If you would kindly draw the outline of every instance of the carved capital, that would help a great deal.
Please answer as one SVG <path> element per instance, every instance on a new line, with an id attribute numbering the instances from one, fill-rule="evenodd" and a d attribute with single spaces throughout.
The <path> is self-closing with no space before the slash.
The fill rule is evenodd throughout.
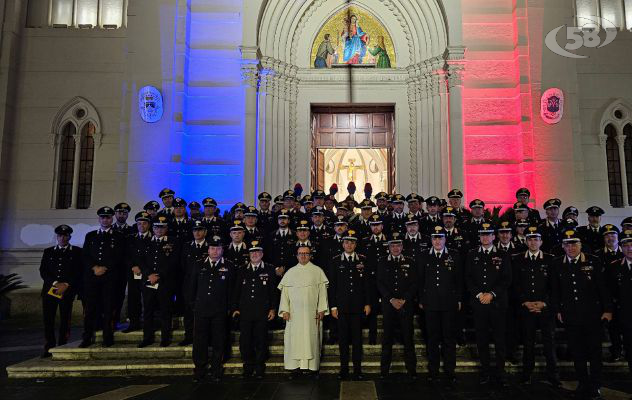
<path id="1" fill-rule="evenodd" d="M 257 88 L 259 81 L 259 65 L 251 62 L 243 62 L 241 66 L 241 75 L 242 83 L 249 86 L 253 88 Z"/>
<path id="2" fill-rule="evenodd" d="M 599 143 L 602 148 L 605 149 L 607 142 L 608 136 L 604 134 L 600 134 L 599 136 L 598 134 L 599 139 Z"/>

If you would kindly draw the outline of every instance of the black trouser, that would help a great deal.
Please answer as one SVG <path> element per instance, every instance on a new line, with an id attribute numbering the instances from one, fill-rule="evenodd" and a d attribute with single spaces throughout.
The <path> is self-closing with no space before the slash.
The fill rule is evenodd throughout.
<path id="1" fill-rule="evenodd" d="M 127 312 L 130 323 L 129 327 L 139 328 L 141 319 L 142 309 L 142 279 L 134 279 L 134 274 L 130 271 L 128 276 L 127 297 Z"/>
<path id="2" fill-rule="evenodd" d="M 192 341 L 193 337 L 194 321 L 194 310 L 189 304 L 185 302 L 184 309 L 183 324 L 184 322 L 184 338 L 188 341 Z"/>
<path id="3" fill-rule="evenodd" d="M 431 375 L 437 375 L 439 372 L 441 351 L 443 353 L 445 373 L 452 376 L 455 372 L 456 364 L 456 341 L 455 337 L 456 329 L 456 311 L 435 311 L 425 310 L 425 315 L 428 337 L 427 336 L 428 356 L 429 363 L 428 368 Z"/>
<path id="4" fill-rule="evenodd" d="M 87 278 L 84 294 L 86 303 L 86 307 L 84 317 L 84 327 L 83 340 L 92 340 L 97 320 L 102 321 L 101 325 L 103 330 L 103 342 L 113 342 L 113 304 L 115 293 L 116 278 L 91 276 Z"/>
<path id="5" fill-rule="evenodd" d="M 209 357 L 208 352 L 208 346 L 210 342 L 212 348 L 211 365 L 211 369 L 214 374 L 219 374 L 221 371 L 222 362 L 227 339 L 226 333 L 227 331 L 227 314 L 222 312 L 210 316 L 202 315 L 196 312 L 194 319 L 193 350 L 192 356 L 195 367 L 194 373 L 199 376 L 204 375 L 207 367 Z"/>
<path id="6" fill-rule="evenodd" d="M 370 299 L 371 301 L 371 313 L 366 317 L 369 333 L 368 339 L 370 343 L 377 343 L 377 328 L 378 316 L 381 310 L 380 296 L 377 287 L 376 275 L 370 275 L 369 280 Z"/>
<path id="7" fill-rule="evenodd" d="M 514 299 L 509 299 L 509 304 L 506 311 L 506 351 L 508 355 L 513 356 L 516 352 L 522 338 L 520 326 L 521 326 L 520 319 L 521 315 L 519 307 L 518 300 Z"/>
<path id="8" fill-rule="evenodd" d="M 154 289 L 147 286 L 143 287 L 144 318 L 143 325 L 143 334 L 144 340 L 154 341 L 154 316 L 157 307 L 160 307 L 161 331 L 161 341 L 171 340 L 173 307 L 172 302 L 172 292 L 168 286 L 159 283 L 158 288 Z"/>
<path id="9" fill-rule="evenodd" d="M 523 373 L 527 376 L 531 375 L 535 366 L 535 350 L 536 332 L 539 327 L 542 338 L 546 363 L 547 376 L 551 378 L 555 377 L 557 373 L 557 364 L 554 345 L 555 321 L 555 317 L 549 310 L 545 310 L 541 313 L 534 313 L 523 307 L 520 317 L 522 335 L 524 343 L 523 362 Z"/>
<path id="10" fill-rule="evenodd" d="M 603 327 L 600 320 L 596 319 L 590 323 L 578 325 L 568 325 L 566 329 L 568 336 L 571 353 L 577 378 L 581 386 L 586 390 L 593 392 L 601 387 L 602 366 L 602 339 Z M 590 363 L 590 374 L 588 370 L 588 363 Z"/>
<path id="11" fill-rule="evenodd" d="M 352 344 L 352 359 L 355 373 L 361 373 L 361 366 L 363 350 L 362 345 L 362 314 L 339 313 L 337 321 L 339 337 L 339 346 L 341 370 L 343 372 L 347 372 L 349 364 L 349 345 Z"/>
<path id="12" fill-rule="evenodd" d="M 416 358 L 413 340 L 414 329 L 413 324 L 414 309 L 412 302 L 408 302 L 400 310 L 396 310 L 387 300 L 383 300 L 383 332 L 381 362 L 381 373 L 386 374 L 389 372 L 392 358 L 392 353 L 393 337 L 396 327 L 400 327 L 404 346 L 404 357 L 406 368 L 409 373 L 415 373 L 416 367 Z"/>
<path id="13" fill-rule="evenodd" d="M 125 298 L 127 283 L 127 275 L 124 271 L 120 271 L 117 277 L 114 290 L 113 309 L 113 326 L 115 330 L 117 325 L 120 321 L 121 317 L 121 313 Z"/>
<path id="14" fill-rule="evenodd" d="M 623 346 L 623 342 L 621 338 L 622 333 L 623 329 L 621 322 L 621 315 L 619 311 L 614 311 L 613 315 L 613 319 L 608 324 L 608 330 L 609 336 L 611 343 L 610 352 L 615 355 L 620 355 Z"/>
<path id="15" fill-rule="evenodd" d="M 45 351 L 58 345 L 63 345 L 67 343 L 70 336 L 70 328 L 73 302 L 75 294 L 67 290 L 61 300 L 44 293 L 42 296 L 42 302 L 45 338 Z M 56 343 L 55 335 L 55 320 L 58 306 L 60 314 L 59 339 Z"/>
<path id="16" fill-rule="evenodd" d="M 267 319 L 260 319 L 256 320 L 248 319 L 240 319 L 239 325 L 240 329 L 239 347 L 244 367 L 244 372 L 249 373 L 255 371 L 258 373 L 263 373 L 265 369 L 265 364 L 268 354 L 268 324 Z"/>
<path id="17" fill-rule="evenodd" d="M 506 309 L 499 307 L 493 304 L 486 305 L 478 304 L 473 304 L 473 309 L 474 325 L 476 333 L 476 343 L 483 374 L 490 374 L 490 348 L 489 350 L 490 339 L 493 337 L 495 348 L 496 369 L 499 376 L 504 375 L 505 365 L 505 326 Z"/>
<path id="18" fill-rule="evenodd" d="M 620 325 L 623 336 L 623 345 L 625 350 L 625 354 L 628 364 L 629 368 L 629 372 L 632 373 L 632 320 L 630 320 L 631 316 L 627 314 L 626 319 L 620 321 Z"/>

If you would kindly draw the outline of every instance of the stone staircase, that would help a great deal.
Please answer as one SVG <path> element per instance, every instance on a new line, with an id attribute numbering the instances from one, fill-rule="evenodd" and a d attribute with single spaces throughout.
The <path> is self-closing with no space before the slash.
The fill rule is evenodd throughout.
<path id="1" fill-rule="evenodd" d="M 109 348 L 101 347 L 101 331 L 96 334 L 96 343 L 88 348 L 78 348 L 79 340 L 51 350 L 52 357 L 47 359 L 35 358 L 7 367 L 7 373 L 10 378 L 96 377 L 179 375 L 192 375 L 193 364 L 191 360 L 192 346 L 180 347 L 174 344 L 166 348 L 159 347 L 160 331 L 156 332 L 156 344 L 142 349 L 137 348 L 137 344 L 142 340 L 142 331 L 128 333 L 115 332 L 115 345 Z M 270 356 L 267 363 L 267 373 L 283 373 L 283 330 L 269 331 Z M 379 374 L 381 345 L 368 345 L 368 329 L 363 331 L 364 339 L 364 349 L 363 372 Z M 471 343 L 457 349 L 457 372 L 475 372 L 478 367 L 475 345 Z M 339 369 L 339 352 L 338 345 L 324 345 L 321 366 L 321 374 L 336 374 Z M 239 332 L 231 332 L 231 351 L 225 364 L 225 374 L 241 374 L 242 368 L 238 345 Z M 415 337 L 418 372 L 427 372 L 427 360 L 420 330 L 416 328 Z M 403 357 L 403 345 L 395 344 L 393 352 L 392 372 L 405 372 Z M 627 370 L 627 363 L 623 362 L 604 363 L 605 370 Z M 560 371 L 572 370 L 572 361 L 558 361 Z M 184 332 L 176 329 L 173 334 L 173 343 L 177 343 L 183 339 Z M 545 365 L 543 357 L 538 355 L 536 361 L 536 369 L 543 369 Z M 520 364 L 507 364 L 508 371 L 518 372 L 521 368 Z M 380 343 L 382 332 L 381 326 L 378 330 L 378 343 Z M 607 355 L 609 343 L 604 343 L 604 354 Z M 536 348 L 536 353 L 541 353 L 541 344 Z"/>

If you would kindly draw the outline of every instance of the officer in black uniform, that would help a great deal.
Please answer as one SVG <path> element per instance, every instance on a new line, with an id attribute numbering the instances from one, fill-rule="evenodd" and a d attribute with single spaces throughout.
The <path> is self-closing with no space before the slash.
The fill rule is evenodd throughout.
<path id="1" fill-rule="evenodd" d="M 468 220 L 471 216 L 471 214 L 466 208 L 462 206 L 463 193 L 458 189 L 453 189 L 447 194 L 448 200 L 448 206 L 452 208 L 454 213 L 456 214 L 456 220 L 458 226 Z"/>
<path id="2" fill-rule="evenodd" d="M 136 227 L 137 233 L 127 239 L 126 273 L 128 290 L 127 301 L 127 312 L 130 323 L 123 333 L 129 333 L 141 329 L 142 299 L 142 289 L 143 287 L 141 265 L 147 246 L 151 240 L 152 236 L 151 230 L 151 216 L 145 211 L 135 214 Z"/>
<path id="3" fill-rule="evenodd" d="M 610 224 L 606 224 L 601 227 L 602 237 L 603 235 L 604 245 L 595 251 L 594 255 L 599 258 L 605 269 L 614 262 L 619 261 L 624 257 L 623 251 L 619 245 L 618 237 L 620 232 L 617 226 Z M 621 320 L 621 316 L 616 308 L 613 311 L 613 319 L 608 325 L 608 330 L 611 343 L 610 350 L 609 362 L 617 362 L 623 360 L 622 353 L 623 342 L 621 338 L 622 333 Z"/>
<path id="4" fill-rule="evenodd" d="M 424 198 L 416 193 L 410 193 L 406 198 L 409 214 L 412 214 L 414 218 L 418 221 L 421 227 L 421 222 L 425 215 L 422 206 L 424 202 Z"/>
<path id="5" fill-rule="evenodd" d="M 201 208 L 202 208 L 201 204 L 196 201 L 193 201 L 188 204 L 189 211 L 190 211 L 189 215 L 190 219 L 194 221 L 199 220 L 202 218 Z"/>
<path id="6" fill-rule="evenodd" d="M 326 253 L 325 247 L 333 235 L 332 229 L 328 227 L 325 223 L 325 219 L 324 215 L 323 208 L 319 206 L 315 206 L 311 213 L 311 217 L 312 223 L 310 237 L 312 238 L 320 244 L 321 244 L 321 253 Z M 326 254 L 323 254 L 324 257 Z"/>
<path id="7" fill-rule="evenodd" d="M 528 209 L 528 214 L 525 218 L 529 220 L 530 224 L 539 225 L 541 221 L 541 217 L 538 210 L 529 207 L 530 195 L 530 191 L 526 188 L 519 188 L 516 192 L 516 197 L 517 203 L 520 203 L 524 207 Z M 516 219 L 520 218 L 515 213 L 514 209 L 509 209 L 503 215 L 501 219 L 511 221 L 509 222 L 514 223 Z"/>
<path id="8" fill-rule="evenodd" d="M 397 232 L 400 237 L 404 235 L 406 231 L 405 229 L 406 215 L 404 212 L 404 196 L 400 194 L 395 194 L 391 196 L 390 203 L 393 207 L 393 211 L 384 219 L 384 224 L 389 230 L 387 231 L 391 234 Z"/>
<path id="9" fill-rule="evenodd" d="M 147 212 L 153 220 L 153 218 L 158 215 L 157 214 L 160 209 L 160 205 L 157 201 L 153 200 L 151 200 L 144 205 L 143 210 Z"/>
<path id="10" fill-rule="evenodd" d="M 480 225 L 479 232 L 480 247 L 470 250 L 467 256 L 466 265 L 466 284 L 473 312 L 477 346 L 482 369 L 480 380 L 481 385 L 489 383 L 491 373 L 489 344 L 491 335 L 494 339 L 497 376 L 498 383 L 503 386 L 507 386 L 505 374 L 505 328 L 506 311 L 508 304 L 507 291 L 511 283 L 512 274 L 509 256 L 501 252 L 494 246 L 495 230 L 489 222 L 485 222 Z"/>
<path id="11" fill-rule="evenodd" d="M 632 230 L 624 230 L 620 239 L 620 243 L 624 256 L 623 258 L 613 261 L 606 266 L 606 279 L 609 290 L 613 297 L 615 314 L 619 319 L 619 323 L 620 331 L 623 335 L 623 342 L 630 372 L 632 373 Z"/>
<path id="12" fill-rule="evenodd" d="M 464 222 L 461 227 L 463 232 L 467 235 L 468 239 L 467 240 L 470 245 L 471 249 L 478 248 L 479 243 L 479 230 L 481 225 L 485 222 L 484 214 L 485 208 L 484 210 L 485 204 L 482 200 L 478 199 L 474 199 L 469 204 L 471 215 L 470 219 Z"/>
<path id="13" fill-rule="evenodd" d="M 127 203 L 123 202 L 115 205 L 114 208 L 115 213 L 112 228 L 115 231 L 121 234 L 125 240 L 126 244 L 130 236 L 131 236 L 135 233 L 136 229 L 128 224 L 127 221 L 131 208 Z M 115 301 L 113 313 L 114 313 L 113 319 L 115 326 L 119 323 L 122 309 L 124 303 L 127 283 L 127 271 L 124 267 L 119 270 L 120 273 L 117 279 L 117 282 L 115 290 Z"/>
<path id="14" fill-rule="evenodd" d="M 600 391 L 602 367 L 602 345 L 603 321 L 610 321 L 612 317 L 612 303 L 610 295 L 607 290 L 602 272 L 603 268 L 598 258 L 583 252 L 580 235 L 574 230 L 568 230 L 564 232 L 563 245 L 565 255 L 555 260 L 552 281 L 552 301 L 559 321 L 565 325 L 575 369 L 576 376 L 579 382 L 576 392 L 580 398 L 600 399 L 601 395 Z M 590 374 L 588 370 L 588 363 L 590 363 Z"/>
<path id="15" fill-rule="evenodd" d="M 352 224 L 352 228 L 357 234 L 359 241 L 371 235 L 370 223 L 370 219 L 373 214 L 373 208 L 377 206 L 369 199 L 365 199 L 359 204 L 361 212 L 360 216 L 354 220 Z"/>
<path id="16" fill-rule="evenodd" d="M 227 232 L 225 224 L 222 218 L 217 215 L 217 202 L 213 198 L 207 197 L 202 201 L 203 209 L 203 215 L 201 221 L 206 226 L 207 232 L 207 237 L 210 238 L 217 236 L 223 237 Z"/>
<path id="17" fill-rule="evenodd" d="M 539 230 L 542 236 L 542 251 L 549 253 L 560 245 L 564 229 L 563 223 L 559 218 L 559 214 L 561 203 L 561 199 L 554 198 L 546 201 L 543 206 L 546 213 L 546 217 L 542 222 Z"/>
<path id="18" fill-rule="evenodd" d="M 555 387 L 559 387 L 561 384 L 557 376 L 557 365 L 554 348 L 555 316 L 552 311 L 551 290 L 551 281 L 553 265 L 553 256 L 541 250 L 542 242 L 541 223 L 539 227 L 533 226 L 528 228 L 526 234 L 528 249 L 513 256 L 512 263 L 514 273 L 512 287 L 518 300 L 520 313 L 518 320 L 520 322 L 524 346 L 522 383 L 528 385 L 532 383 L 531 378 L 535 365 L 535 352 L 536 330 L 540 328 L 546 362 L 546 368 L 547 380 Z"/>
<path id="19" fill-rule="evenodd" d="M 69 225 L 60 225 L 55 228 L 57 245 L 44 249 L 39 271 L 44 283 L 41 291 L 45 338 L 45 343 L 43 357 L 48 357 L 52 354 L 48 350 L 58 345 L 66 345 L 70 336 L 70 326 L 73 302 L 80 284 L 83 269 L 81 248 L 69 244 L 73 230 Z M 55 319 L 58 307 L 60 315 L 59 338 L 57 343 L 55 337 Z"/>
<path id="20" fill-rule="evenodd" d="M 374 346 L 377 342 L 377 316 L 381 310 L 380 299 L 380 295 L 377 285 L 377 272 L 380 261 L 388 256 L 388 238 L 384 232 L 383 218 L 376 213 L 370 219 L 371 236 L 362 241 L 359 247 L 358 252 L 365 255 L 367 271 L 369 282 L 369 290 L 370 304 L 372 312 L 367 318 L 367 323 L 369 331 L 369 344 Z"/>
<path id="21" fill-rule="evenodd" d="M 112 226 L 114 211 L 111 207 L 102 207 L 97 212 L 99 219 L 100 228 L 85 235 L 83 251 L 84 277 L 84 293 L 86 300 L 86 307 L 84 317 L 84 326 L 83 339 L 79 347 L 85 348 L 91 345 L 97 319 L 101 319 L 103 327 L 103 346 L 108 347 L 113 346 L 113 312 L 115 304 L 116 286 L 121 269 L 124 268 L 125 240 L 119 233 L 114 231 Z M 101 310 L 102 315 L 98 315 L 97 310 Z"/>
<path id="22" fill-rule="evenodd" d="M 603 246 L 603 236 L 601 232 L 601 216 L 605 213 L 603 209 L 597 206 L 591 206 L 586 211 L 588 218 L 588 225 L 577 228 L 577 232 L 581 239 L 583 252 L 592 254 L 595 251 Z"/>
<path id="23" fill-rule="evenodd" d="M 403 240 L 404 250 L 404 255 L 405 255 L 411 258 L 417 263 L 422 253 L 426 253 L 431 246 L 429 236 L 422 234 L 419 230 L 420 225 L 419 220 L 415 218 L 414 214 L 410 213 L 407 215 L 406 228 L 406 233 Z"/>
<path id="24" fill-rule="evenodd" d="M 141 268 L 143 279 L 143 300 L 144 306 L 143 339 L 137 347 L 141 348 L 146 347 L 154 343 L 154 334 L 153 321 L 156 310 L 160 306 L 161 330 L 161 347 L 168 347 L 171 343 L 173 306 L 172 301 L 175 288 L 177 275 L 180 271 L 179 265 L 180 259 L 180 245 L 174 238 L 168 236 L 168 218 L 164 215 L 159 215 L 152 222 L 153 236 L 146 248 L 144 256 L 141 260 Z"/>
<path id="25" fill-rule="evenodd" d="M 295 265 L 295 244 L 296 239 L 295 234 L 289 227 L 290 219 L 287 209 L 281 209 L 277 216 L 277 222 L 278 228 L 272 234 L 268 236 L 268 240 L 264 247 L 264 255 L 267 261 L 276 267 L 277 280 L 280 281 L 280 278 L 287 269 Z"/>
<path id="26" fill-rule="evenodd" d="M 248 262 L 249 258 L 248 245 L 244 242 L 245 234 L 245 228 L 241 220 L 234 220 L 232 226 L 229 228 L 231 241 L 224 251 L 224 257 L 237 267 L 240 267 L 244 265 Z"/>
<path id="27" fill-rule="evenodd" d="M 359 254 L 355 251 L 358 239 L 355 231 L 349 230 L 343 240 L 344 251 L 330 260 L 329 289 L 329 304 L 332 316 L 337 320 L 339 340 L 340 365 L 339 379 L 347 379 L 349 374 L 349 344 L 352 343 L 352 357 L 355 379 L 362 379 L 362 316 L 368 316 L 371 312 L 370 304 L 368 271 L 366 267 L 366 259 L 364 255 Z"/>
<path id="28" fill-rule="evenodd" d="M 456 252 L 464 259 L 469 248 L 468 236 L 465 233 L 461 227 L 457 226 L 457 222 L 462 220 L 463 215 L 470 215 L 468 210 L 466 214 L 462 212 L 460 217 L 457 211 L 451 206 L 447 206 L 442 212 L 442 226 L 444 227 L 446 234 L 446 247 Z"/>
<path id="29" fill-rule="evenodd" d="M 389 243 L 389 249 L 390 255 L 380 261 L 378 266 L 377 285 L 382 298 L 383 310 L 383 331 L 382 350 L 380 366 L 382 378 L 388 377 L 392 356 L 393 335 L 397 325 L 400 327 L 404 346 L 404 358 L 407 371 L 411 379 L 416 379 L 416 359 L 413 338 L 414 333 L 413 320 L 416 304 L 415 299 L 417 295 L 418 281 L 417 274 L 418 266 L 414 264 L 413 260 L 403 255 L 403 245 L 401 237 L 398 232 L 394 232 Z"/>
<path id="30" fill-rule="evenodd" d="M 328 260 L 321 255 L 319 250 L 320 244 L 315 241 L 311 240 L 310 235 L 311 233 L 309 220 L 298 220 L 295 231 L 296 237 L 295 245 L 296 249 L 295 254 L 299 247 L 309 247 L 311 252 L 311 262 L 325 270 L 326 270 Z M 297 257 L 290 265 L 294 266 L 300 262 Z"/>
<path id="31" fill-rule="evenodd" d="M 194 222 L 190 219 L 189 219 L 186 213 L 186 208 L 187 204 L 185 200 L 179 197 L 176 197 L 173 202 L 173 217 L 170 222 L 168 232 L 170 237 L 174 238 L 177 243 L 181 246 L 186 243 L 188 243 L 193 239 L 191 229 Z"/>
<path id="32" fill-rule="evenodd" d="M 213 349 L 210 364 L 212 378 L 216 381 L 220 381 L 222 374 L 222 364 L 227 341 L 227 334 L 228 316 L 231 307 L 236 269 L 230 262 L 222 257 L 223 251 L 222 243 L 220 237 L 212 237 L 209 241 L 208 257 L 198 262 L 187 286 L 187 299 L 193 304 L 194 312 L 194 339 L 193 344 L 194 382 L 199 383 L 206 374 L 209 359 L 208 350 L 209 343 Z"/>
<path id="33" fill-rule="evenodd" d="M 244 223 L 245 233 L 244 242 L 249 246 L 252 241 L 256 241 L 263 244 L 264 236 L 264 232 L 258 228 L 258 221 L 259 211 L 253 206 L 248 206 L 244 213 Z"/>
<path id="34" fill-rule="evenodd" d="M 440 356 L 442 351 L 444 359 L 444 370 L 450 387 L 456 383 L 455 369 L 456 365 L 456 316 L 462 305 L 463 289 L 463 277 L 461 257 L 458 253 L 446 248 L 446 230 L 440 226 L 436 226 L 431 238 L 432 247 L 421 255 L 419 266 L 419 307 L 424 310 L 428 335 L 429 380 L 433 384 L 439 376 Z"/>
<path id="35" fill-rule="evenodd" d="M 321 242 L 321 254 L 323 259 L 327 260 L 327 264 L 329 264 L 329 261 L 343 252 L 343 238 L 347 236 L 348 224 L 344 216 L 337 216 L 333 225 L 335 233 L 327 241 Z M 327 344 L 334 345 L 338 340 L 338 324 L 331 314 L 324 316 L 324 327 L 329 331 L 328 335 Z M 329 265 L 326 265 L 322 268 L 328 278 L 332 273 L 331 269 Z M 375 321 L 375 332 L 377 332 L 377 321 Z M 369 320 L 373 314 L 373 313 L 369 316 Z"/>
<path id="36" fill-rule="evenodd" d="M 171 189 L 165 188 L 159 192 L 159 197 L 163 203 L 164 207 L 158 211 L 158 213 L 170 219 L 173 215 L 174 211 L 174 207 L 173 202 L 174 202 L 175 192 Z"/>
<path id="37" fill-rule="evenodd" d="M 251 242 L 249 249 L 249 263 L 243 268 L 238 269 L 236 273 L 235 286 L 232 304 L 232 316 L 239 319 L 240 336 L 239 341 L 240 351 L 243 362 L 243 377 L 249 377 L 254 373 L 258 379 L 264 378 L 265 364 L 268 353 L 268 322 L 274 320 L 278 303 L 278 295 L 275 284 L 275 267 L 263 261 L 263 248 L 257 240 Z"/>
<path id="38" fill-rule="evenodd" d="M 258 196 L 258 201 L 259 205 L 258 214 L 257 225 L 260 231 L 261 231 L 265 234 L 267 234 L 274 229 L 275 225 L 274 214 L 271 208 L 271 204 L 272 198 L 270 194 L 266 192 L 261 192 Z"/>
<path id="39" fill-rule="evenodd" d="M 426 199 L 427 213 L 421 221 L 420 225 L 420 229 L 423 234 L 428 237 L 433 233 L 436 226 L 441 226 L 442 222 L 440 213 L 440 209 L 441 201 L 437 196 L 431 196 Z"/>
<path id="40" fill-rule="evenodd" d="M 183 245 L 181 253 L 181 258 L 180 262 L 182 279 L 183 285 L 182 290 L 184 294 L 184 312 L 183 316 L 184 328 L 185 333 L 184 338 L 177 346 L 187 346 L 193 344 L 193 334 L 194 312 L 190 302 L 187 301 L 186 286 L 190 279 L 191 274 L 193 274 L 197 263 L 207 257 L 208 253 L 208 244 L 206 239 L 207 231 L 206 227 L 202 221 L 196 220 L 192 227 L 193 240 Z"/>

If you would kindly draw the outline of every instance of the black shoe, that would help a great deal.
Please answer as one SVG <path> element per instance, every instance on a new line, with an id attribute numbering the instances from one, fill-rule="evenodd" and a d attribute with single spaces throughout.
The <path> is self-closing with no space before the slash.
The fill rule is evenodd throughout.
<path id="1" fill-rule="evenodd" d="M 167 339 L 163 339 L 165 340 L 161 340 L 160 345 L 160 347 L 169 347 L 171 343 L 171 340 Z"/>
<path id="2" fill-rule="evenodd" d="M 509 387 L 509 383 L 506 377 L 504 376 L 500 376 L 497 378 L 497 382 L 500 387 L 505 388 Z"/>
<path id="3" fill-rule="evenodd" d="M 91 346 L 92 345 L 92 341 L 88 339 L 83 339 L 81 343 L 80 343 L 78 347 L 81 348 L 87 348 Z"/>
<path id="4" fill-rule="evenodd" d="M 41 357 L 42 359 L 52 357 L 52 355 L 49 350 L 45 350 L 42 354 Z"/>
<path id="5" fill-rule="evenodd" d="M 298 369 L 291 371 L 289 376 L 288 377 L 289 380 L 294 380 L 298 379 L 301 375 L 301 371 Z"/>
<path id="6" fill-rule="evenodd" d="M 490 383 L 490 377 L 487 375 L 481 375 L 479 379 L 479 384 L 482 385 L 486 385 Z"/>
<path id="7" fill-rule="evenodd" d="M 594 390 L 593 390 L 590 396 L 590 399 L 593 400 L 603 400 L 600 389 L 596 389 Z"/>
<path id="8" fill-rule="evenodd" d="M 427 381 L 429 385 L 434 386 L 439 380 L 439 379 L 436 373 L 430 373 L 427 378 Z"/>
<path id="9" fill-rule="evenodd" d="M 333 345 L 337 343 L 337 338 L 333 337 L 330 336 L 327 340 L 327 343 L 325 344 L 332 345 Z"/>
<path id="10" fill-rule="evenodd" d="M 525 375 L 521 377 L 520 384 L 522 385 L 532 385 L 532 379 L 531 375 Z"/>
<path id="11" fill-rule="evenodd" d="M 190 339 L 185 338 L 185 339 L 179 342 L 178 345 L 178 346 L 183 347 L 192 345 L 192 340 Z"/>
<path id="12" fill-rule="evenodd" d="M 358 381 L 362 381 L 364 380 L 364 376 L 362 372 L 360 371 L 355 371 L 353 375 L 353 380 Z"/>
<path id="13" fill-rule="evenodd" d="M 337 378 L 340 380 L 348 380 L 349 378 L 349 374 L 348 370 L 342 370 L 338 373 Z"/>
<path id="14" fill-rule="evenodd" d="M 619 362 L 624 360 L 624 358 L 620 352 L 614 352 L 612 353 L 611 353 L 608 359 L 608 362 L 612 363 Z"/>
<path id="15" fill-rule="evenodd" d="M 389 377 L 389 372 L 381 372 L 379 377 L 383 380 L 384 379 L 388 379 Z"/>
<path id="16" fill-rule="evenodd" d="M 377 339 L 375 338 L 370 337 L 368 342 L 370 346 L 371 345 L 376 345 L 377 343 Z"/>
<path id="17" fill-rule="evenodd" d="M 153 339 L 144 339 L 140 342 L 142 343 L 139 343 L 138 348 L 144 348 L 149 346 L 155 343 Z"/>
<path id="18" fill-rule="evenodd" d="M 260 379 L 264 379 L 265 375 L 266 374 L 262 371 L 256 371 L 254 375 L 255 379 L 262 380 Z"/>
<path id="19" fill-rule="evenodd" d="M 416 372 L 409 372 L 408 375 L 409 379 L 414 380 L 412 381 L 416 381 L 418 378 L 418 376 Z"/>
<path id="20" fill-rule="evenodd" d="M 192 380 L 194 384 L 198 384 L 203 382 L 205 376 L 203 375 L 199 375 L 195 374 Z"/>
<path id="21" fill-rule="evenodd" d="M 452 375 L 449 375 L 447 378 L 445 388 L 448 390 L 453 390 L 455 389 L 457 384 L 457 380 L 456 376 Z"/>
<path id="22" fill-rule="evenodd" d="M 120 331 L 125 334 L 137 331 L 141 329 L 140 327 L 131 325 L 129 327 L 124 330 Z"/>
<path id="23" fill-rule="evenodd" d="M 242 372 L 242 377 L 245 378 L 251 377 L 253 374 L 253 370 L 249 369 L 244 369 Z"/>

